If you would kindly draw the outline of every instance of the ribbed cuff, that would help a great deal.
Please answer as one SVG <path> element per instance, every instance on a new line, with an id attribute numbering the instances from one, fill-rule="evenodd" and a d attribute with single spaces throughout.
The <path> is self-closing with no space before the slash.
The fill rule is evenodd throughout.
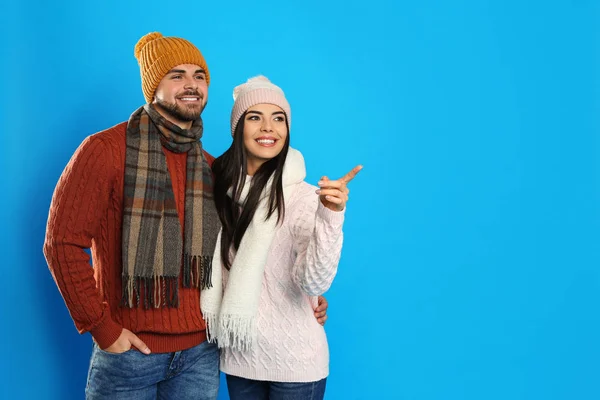
<path id="1" fill-rule="evenodd" d="M 118 339 L 122 332 L 123 328 L 112 320 L 108 314 L 101 323 L 93 329 L 90 332 L 100 348 L 105 349 L 110 346 Z"/>
<path id="2" fill-rule="evenodd" d="M 341 211 L 333 211 L 325 207 L 319 199 L 318 201 L 317 216 L 326 222 L 332 225 L 342 225 L 344 221 L 344 217 L 347 206 Z"/>

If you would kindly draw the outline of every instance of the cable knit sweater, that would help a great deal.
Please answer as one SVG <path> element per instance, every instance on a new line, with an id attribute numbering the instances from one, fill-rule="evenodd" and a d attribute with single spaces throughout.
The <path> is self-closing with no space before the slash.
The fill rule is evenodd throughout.
<path id="1" fill-rule="evenodd" d="M 116 341 L 124 327 L 131 330 L 155 353 L 179 351 L 195 346 L 206 340 L 206 327 L 200 309 L 200 290 L 183 287 L 180 280 L 179 297 L 180 305 L 176 308 L 156 308 L 149 309 L 120 307 L 122 282 L 121 234 L 123 211 L 123 189 L 126 143 L 125 139 L 127 123 L 125 122 L 86 138 L 77 150 L 62 174 L 53 195 L 48 221 L 44 251 L 49 267 L 79 332 L 89 331 L 101 348 L 106 348 Z M 172 182 L 178 215 L 182 228 L 184 223 L 186 168 L 186 153 L 177 154 L 163 148 Z M 90 266 L 86 248 L 91 248 L 94 269 Z M 214 159 L 205 152 L 210 165 Z"/>
<path id="2" fill-rule="evenodd" d="M 317 296 L 328 290 L 336 274 L 342 246 L 344 212 L 334 212 L 324 207 L 315 192 L 318 188 L 302 181 L 286 203 L 284 223 L 278 227 L 270 249 L 264 274 L 258 310 L 258 337 L 255 345 L 248 353 L 225 348 L 221 350 L 221 370 L 225 373 L 249 379 L 285 382 L 309 382 L 327 378 L 329 371 L 329 351 L 324 329 L 315 319 L 313 310 L 317 304 Z M 226 284 L 228 272 L 224 271 L 224 284 Z"/>

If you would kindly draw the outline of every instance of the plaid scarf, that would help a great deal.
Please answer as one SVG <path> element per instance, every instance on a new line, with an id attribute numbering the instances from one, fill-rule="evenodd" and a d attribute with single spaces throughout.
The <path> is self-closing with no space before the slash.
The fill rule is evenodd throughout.
<path id="1" fill-rule="evenodd" d="M 146 104 L 131 115 L 127 125 L 124 191 L 124 209 L 122 237 L 122 284 L 122 305 L 130 308 L 143 303 L 144 307 L 178 307 L 179 272 L 183 269 L 183 286 L 198 288 L 211 287 L 212 260 L 217 234 L 220 224 L 213 200 L 212 173 L 202 150 L 200 139 L 203 132 L 203 124 L 199 117 L 187 131 L 165 119 L 150 105 Z M 162 146 L 174 152 L 187 152 L 184 229 L 183 238 L 170 176 Z"/>

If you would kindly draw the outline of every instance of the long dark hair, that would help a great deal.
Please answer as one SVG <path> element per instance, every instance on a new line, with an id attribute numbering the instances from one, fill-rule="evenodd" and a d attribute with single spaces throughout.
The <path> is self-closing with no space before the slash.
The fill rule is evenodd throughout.
<path id="1" fill-rule="evenodd" d="M 214 196 L 217 212 L 222 223 L 221 246 L 220 251 L 223 264 L 229 271 L 231 264 L 229 250 L 233 244 L 233 250 L 237 250 L 248 226 L 254 216 L 262 193 L 269 179 L 273 175 L 273 182 L 269 195 L 267 219 L 277 210 L 277 223 L 282 222 L 285 216 L 282 177 L 284 164 L 288 151 L 290 139 L 289 128 L 286 115 L 286 124 L 288 132 L 282 151 L 275 157 L 262 164 L 253 177 L 247 198 L 242 208 L 237 204 L 243 189 L 247 173 L 247 158 L 243 135 L 246 112 L 240 118 L 235 130 L 232 143 L 229 149 L 214 161 L 212 169 L 215 177 L 214 190 Z M 232 198 L 228 197 L 227 192 L 232 187 Z"/>

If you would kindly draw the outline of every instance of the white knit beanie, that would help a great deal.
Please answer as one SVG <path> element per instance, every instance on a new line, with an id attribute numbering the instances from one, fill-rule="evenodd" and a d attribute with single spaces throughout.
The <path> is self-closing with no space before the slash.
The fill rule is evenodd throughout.
<path id="1" fill-rule="evenodd" d="M 275 105 L 279 107 L 285 112 L 288 123 L 288 127 L 291 127 L 291 109 L 282 89 L 270 82 L 269 79 L 263 76 L 257 76 L 252 78 L 248 79 L 246 83 L 236 86 L 233 91 L 234 105 L 231 114 L 231 133 L 233 137 L 237 125 L 242 115 L 251 107 L 257 104 L 266 103 Z"/>

